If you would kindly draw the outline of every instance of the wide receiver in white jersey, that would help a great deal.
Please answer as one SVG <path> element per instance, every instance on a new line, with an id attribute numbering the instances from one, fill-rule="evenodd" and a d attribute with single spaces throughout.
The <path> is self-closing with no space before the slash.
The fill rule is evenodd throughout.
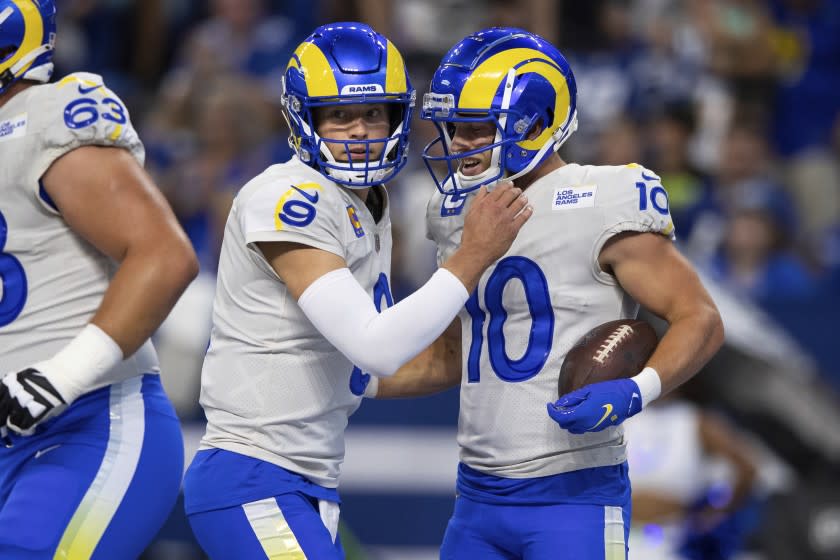
<path id="1" fill-rule="evenodd" d="M 76 73 L 50 84 L 56 11 L 52 1 L 0 0 L 0 303 L 0 426 L 6 446 L 0 447 L 0 558 L 23 560 L 52 558 L 85 559 L 137 558 L 162 526 L 178 496 L 183 469 L 183 442 L 177 417 L 161 386 L 157 358 L 149 339 L 197 271 L 195 254 L 164 199 L 143 169 L 144 150 L 122 102 L 96 74 Z"/>
<path id="2" fill-rule="evenodd" d="M 226 225 L 219 267 L 211 340 L 202 371 L 201 403 L 207 415 L 207 432 L 185 478 L 185 503 L 191 526 L 204 550 L 213 558 L 344 558 L 337 534 L 339 468 L 344 456 L 344 432 L 350 414 L 357 409 L 371 376 L 388 376 L 436 339 L 457 315 L 484 269 L 504 253 L 531 212 L 519 190 L 507 184 L 491 192 L 481 191 L 464 223 L 463 243 L 424 287 L 393 307 L 389 281 L 392 239 L 387 195 L 383 185 L 404 166 L 414 97 L 402 57 L 390 41 L 362 23 L 338 23 L 320 27 L 297 48 L 286 69 L 282 99 L 296 156 L 286 163 L 273 166 L 244 186 L 236 197 Z"/>
<path id="3" fill-rule="evenodd" d="M 621 422 L 657 397 L 693 376 L 721 345 L 723 332 L 718 312 L 693 270 L 675 249 L 667 195 L 657 175 L 637 165 L 601 167 L 565 163 L 555 152 L 576 128 L 576 87 L 570 67 L 557 49 L 539 37 L 519 29 L 493 28 L 468 36 L 449 51 L 434 76 L 420 116 L 435 123 L 440 134 L 423 152 L 439 191 L 431 198 L 427 211 L 428 234 L 437 244 L 440 261 L 449 257 L 462 241 L 464 212 L 476 201 L 475 189 L 506 178 L 526 192 L 534 212 L 505 256 L 486 271 L 460 314 L 461 324 L 398 374 L 379 383 L 377 397 L 418 395 L 462 381 L 458 440 L 461 448 L 457 500 L 441 549 L 442 559 L 625 559 L 629 524 L 630 490 Z M 561 363 L 573 343 L 592 327 L 617 318 L 635 317 L 639 303 L 671 324 L 645 369 L 633 378 L 592 385 L 556 399 Z"/>

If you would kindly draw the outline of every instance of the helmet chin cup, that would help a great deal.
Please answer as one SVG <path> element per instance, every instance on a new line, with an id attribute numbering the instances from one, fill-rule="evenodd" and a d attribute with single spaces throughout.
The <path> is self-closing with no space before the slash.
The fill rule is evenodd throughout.
<path id="1" fill-rule="evenodd" d="M 502 177 L 503 172 L 498 165 L 495 166 L 491 164 L 485 171 L 473 176 L 467 176 L 457 170 L 454 177 L 460 191 L 465 192 L 471 191 L 486 185 L 497 182 Z"/>

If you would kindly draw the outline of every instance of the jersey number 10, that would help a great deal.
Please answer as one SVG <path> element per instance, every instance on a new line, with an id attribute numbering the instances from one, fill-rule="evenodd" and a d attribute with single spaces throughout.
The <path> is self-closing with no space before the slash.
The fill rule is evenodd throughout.
<path id="1" fill-rule="evenodd" d="M 487 341 L 489 358 L 492 369 L 499 378 L 508 382 L 519 382 L 527 380 L 539 373 L 547 360 L 552 347 L 554 327 L 554 314 L 545 275 L 536 263 L 522 256 L 511 256 L 500 261 L 487 281 L 484 291 L 484 311 L 479 304 L 478 290 L 473 292 L 466 304 L 466 309 L 470 316 L 472 337 L 467 364 L 468 383 L 480 382 L 480 359 L 484 338 L 484 324 L 488 314 Z M 505 336 L 503 328 L 508 315 L 503 305 L 503 295 L 505 287 L 513 279 L 519 280 L 523 286 L 531 319 L 531 326 L 527 348 L 520 358 L 513 360 L 507 354 Z"/>

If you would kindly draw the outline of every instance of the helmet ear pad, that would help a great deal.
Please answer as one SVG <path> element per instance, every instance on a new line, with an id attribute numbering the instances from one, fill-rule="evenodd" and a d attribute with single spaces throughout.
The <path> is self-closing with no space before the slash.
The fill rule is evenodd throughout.
<path id="1" fill-rule="evenodd" d="M 520 141 L 505 147 L 502 162 L 506 174 L 514 174 L 523 170 L 539 150 L 547 135 L 554 132 L 558 125 L 554 109 L 556 100 L 556 91 L 546 78 L 538 74 L 529 72 L 517 77 L 511 98 L 510 108 L 515 110 L 505 124 L 505 138 L 522 137 Z M 536 126 L 540 128 L 540 135 L 530 138 Z M 550 151 L 543 155 L 543 159 L 554 152 Z M 529 142 L 534 142 L 535 146 L 528 146 Z M 539 136 L 544 138 L 538 141 Z"/>

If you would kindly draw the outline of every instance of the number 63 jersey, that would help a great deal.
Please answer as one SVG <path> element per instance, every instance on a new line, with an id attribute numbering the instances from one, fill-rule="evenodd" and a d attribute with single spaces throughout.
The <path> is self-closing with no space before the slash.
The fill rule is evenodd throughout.
<path id="1" fill-rule="evenodd" d="M 458 438 L 463 463 L 483 473 L 508 478 L 534 478 L 587 468 L 620 464 L 627 458 L 622 426 L 576 436 L 560 428 L 546 413 L 546 403 L 557 400 L 559 374 L 564 357 L 576 340 L 594 326 L 613 319 L 635 317 L 639 306 L 620 287 L 613 276 L 601 270 L 597 261 L 601 250 L 609 238 L 624 231 L 651 232 L 674 238 L 666 193 L 657 176 L 636 164 L 621 167 L 568 164 L 535 181 L 526 192 L 535 213 L 521 230 L 507 254 L 486 271 L 460 315 L 462 327 L 462 376 Z M 437 243 L 439 263 L 449 257 L 460 243 L 464 217 L 473 196 L 452 197 L 434 193 L 427 209 L 428 236 Z"/>
<path id="2" fill-rule="evenodd" d="M 42 185 L 41 178 L 54 161 L 72 150 L 89 145 L 117 147 L 128 150 L 142 166 L 145 151 L 129 119 L 126 108 L 116 95 L 104 86 L 100 75 L 76 72 L 55 83 L 32 86 L 18 93 L 0 108 L 0 271 L 0 375 L 22 368 L 49 357 L 69 342 L 88 322 L 98 308 L 117 265 L 74 232 L 62 217 Z M 157 370 L 157 357 L 148 341 L 136 354 L 119 365 L 111 378 L 117 380 Z"/>

